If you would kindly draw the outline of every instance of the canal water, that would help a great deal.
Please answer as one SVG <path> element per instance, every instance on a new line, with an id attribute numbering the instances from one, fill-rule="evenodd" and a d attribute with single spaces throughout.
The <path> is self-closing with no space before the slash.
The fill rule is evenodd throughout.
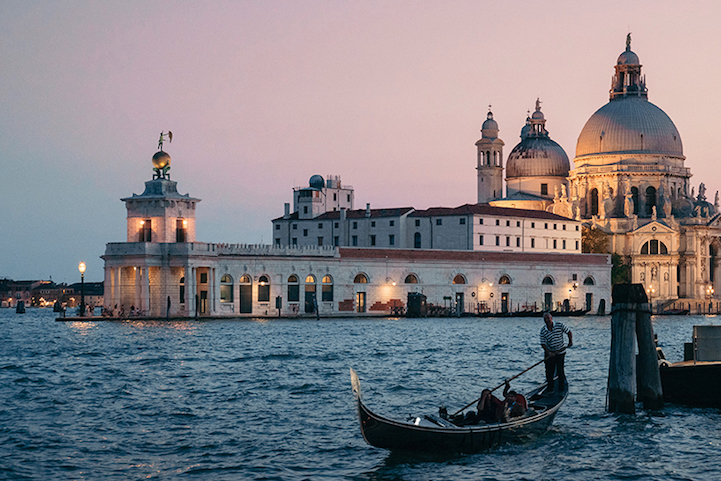
<path id="1" fill-rule="evenodd" d="M 721 479 L 721 418 L 719 410 L 669 406 L 658 412 L 639 411 L 635 416 L 607 414 L 605 404 L 610 338 L 610 317 L 558 318 L 573 330 L 575 344 L 565 359 L 571 391 L 551 430 L 542 436 L 475 455 L 432 455 L 392 453 L 366 445 L 360 433 L 349 380 L 349 366 L 358 370 L 366 403 L 379 413 L 398 418 L 433 412 L 445 404 L 451 412 L 477 397 L 483 387 L 493 386 L 540 360 L 540 319 L 349 319 L 182 322 L 56 322 L 50 310 L 29 309 L 23 316 L 6 309 L 0 310 L 0 479 L 141 479 L 286 480 L 714 480 Z M 668 359 L 679 361 L 694 324 L 721 322 L 713 317 L 656 317 L 653 325 Z M 544 379 L 541 365 L 512 383 L 517 390 L 529 389 Z"/>

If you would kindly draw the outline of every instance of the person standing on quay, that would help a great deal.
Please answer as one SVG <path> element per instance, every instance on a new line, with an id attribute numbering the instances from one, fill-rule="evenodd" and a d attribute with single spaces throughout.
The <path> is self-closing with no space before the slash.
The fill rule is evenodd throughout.
<path id="1" fill-rule="evenodd" d="M 565 350 L 573 345 L 573 339 L 572 332 L 563 324 L 559 322 L 554 322 L 551 314 L 547 312 L 543 315 L 545 325 L 540 332 L 540 339 L 541 345 L 544 349 L 547 386 L 547 392 L 554 391 L 554 375 L 558 376 L 558 391 L 562 391 L 565 385 L 564 361 L 565 357 Z M 564 344 L 563 333 L 568 335 L 568 345 Z"/>

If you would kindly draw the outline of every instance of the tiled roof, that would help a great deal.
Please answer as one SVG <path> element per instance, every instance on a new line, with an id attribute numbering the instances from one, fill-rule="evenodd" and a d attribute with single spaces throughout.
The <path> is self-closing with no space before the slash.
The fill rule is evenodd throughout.
<path id="1" fill-rule="evenodd" d="M 409 215 L 409 217 L 451 216 L 458 215 L 484 215 L 504 217 L 521 217 L 543 219 L 571 222 L 573 220 L 556 214 L 541 211 L 526 209 L 520 209 L 504 207 L 497 207 L 487 204 L 466 204 L 461 206 L 453 208 L 439 207 L 430 208 L 425 210 L 417 210 Z"/>
<path id="2" fill-rule="evenodd" d="M 403 207 L 401 208 L 377 209 L 371 209 L 371 213 L 370 218 L 391 217 L 398 217 L 414 210 L 412 207 Z M 318 220 L 336 220 L 340 218 L 340 211 L 330 211 L 313 218 L 303 220 L 317 221 Z M 355 219 L 366 218 L 366 209 L 358 209 L 356 210 L 346 210 L 346 217 L 349 219 Z M 281 217 L 272 220 L 274 221 L 289 220 L 299 220 L 298 212 L 295 212 L 287 218 Z"/>
<path id="3" fill-rule="evenodd" d="M 494 262 L 537 263 L 581 263 L 585 265 L 610 265 L 610 255 L 604 254 L 566 254 L 544 253 L 504 252 L 450 250 L 406 249 L 384 249 L 339 247 L 340 258 L 368 259 L 392 259 L 414 261 L 434 261 Z"/>

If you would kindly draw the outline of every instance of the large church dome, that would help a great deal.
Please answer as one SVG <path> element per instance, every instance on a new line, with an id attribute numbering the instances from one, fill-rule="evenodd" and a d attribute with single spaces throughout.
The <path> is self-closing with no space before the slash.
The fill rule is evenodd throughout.
<path id="1" fill-rule="evenodd" d="M 641 75 L 641 66 L 639 58 L 630 48 L 630 33 L 626 43 L 626 50 L 618 57 L 610 95 L 610 101 L 593 114 L 585 125 L 578 139 L 576 150 L 576 157 L 601 154 L 619 154 L 623 153 L 683 156 L 682 142 L 676 126 L 665 112 L 647 100 L 647 91 L 644 76 Z"/>
<path id="2" fill-rule="evenodd" d="M 510 179 L 522 177 L 541 177 L 556 176 L 565 178 L 569 175 L 570 163 L 567 155 L 563 148 L 550 138 L 545 128 L 545 118 L 540 109 L 540 101 L 536 102 L 536 110 L 532 116 L 527 119 L 527 123 L 521 131 L 521 142 L 515 146 L 509 155 L 506 166 L 506 178 Z"/>
<path id="3" fill-rule="evenodd" d="M 643 97 L 624 97 L 612 100 L 594 113 L 585 125 L 578 139 L 576 151 L 576 157 L 595 154 L 614 153 L 643 153 L 678 156 L 683 156 L 681 137 L 675 125 L 665 112 Z"/>

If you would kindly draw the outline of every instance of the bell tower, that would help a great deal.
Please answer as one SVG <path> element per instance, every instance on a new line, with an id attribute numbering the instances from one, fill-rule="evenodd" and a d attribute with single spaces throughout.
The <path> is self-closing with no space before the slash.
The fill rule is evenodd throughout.
<path id="1" fill-rule="evenodd" d="M 481 129 L 481 139 L 476 142 L 477 151 L 478 203 L 486 203 L 494 199 L 499 199 L 503 197 L 503 150 L 504 142 L 498 136 L 499 129 L 489 105 L 489 110 L 487 115 L 487 119 L 483 122 Z"/>

